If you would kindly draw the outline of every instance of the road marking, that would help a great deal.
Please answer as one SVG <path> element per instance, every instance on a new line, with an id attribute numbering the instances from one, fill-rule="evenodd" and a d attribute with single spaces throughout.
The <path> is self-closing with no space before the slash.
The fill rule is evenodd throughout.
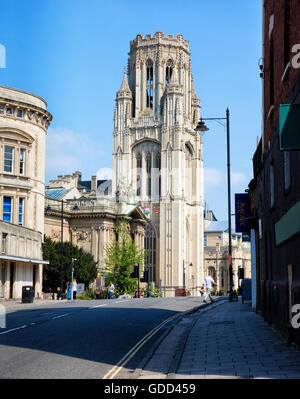
<path id="1" fill-rule="evenodd" d="M 99 305 L 91 307 L 88 309 L 93 309 L 105 306 L 107 306 L 107 304 L 101 304 L 103 305 Z"/>
<path id="2" fill-rule="evenodd" d="M 62 315 L 56 316 L 51 319 L 57 319 L 65 316 L 69 314 L 64 314 Z"/>
<path id="3" fill-rule="evenodd" d="M 27 327 L 29 327 L 29 325 L 23 325 L 23 326 L 8 330 L 0 333 L 0 335 L 8 333 L 14 331 L 21 329 L 23 329 Z"/>
<path id="4" fill-rule="evenodd" d="M 181 312 L 173 316 L 172 316 L 161 323 L 156 327 L 153 329 L 134 346 L 108 373 L 106 373 L 102 379 L 113 379 L 128 362 L 144 344 L 166 324 L 172 320 L 181 316 L 190 311 L 190 309 L 186 311 L 181 313 Z"/>

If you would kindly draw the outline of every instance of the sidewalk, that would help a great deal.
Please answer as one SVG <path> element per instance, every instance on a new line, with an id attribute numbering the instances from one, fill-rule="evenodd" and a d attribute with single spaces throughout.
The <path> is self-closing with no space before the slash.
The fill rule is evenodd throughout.
<path id="1" fill-rule="evenodd" d="M 209 306 L 181 319 L 159 345 L 148 361 L 139 372 L 138 379 L 161 379 L 168 378 L 175 379 L 179 378 L 190 379 L 219 379 L 262 378 L 273 379 L 300 378 L 300 351 L 288 346 L 282 337 L 260 316 L 251 311 L 249 302 L 242 304 L 239 298 L 239 302 L 217 301 Z"/>

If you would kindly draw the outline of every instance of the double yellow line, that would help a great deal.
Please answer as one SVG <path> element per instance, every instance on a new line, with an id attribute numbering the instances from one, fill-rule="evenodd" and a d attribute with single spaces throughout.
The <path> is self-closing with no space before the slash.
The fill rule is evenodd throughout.
<path id="1" fill-rule="evenodd" d="M 187 313 L 191 311 L 191 309 L 188 310 L 184 312 L 181 312 L 167 319 L 161 323 L 156 327 L 153 329 L 143 338 L 121 359 L 108 373 L 104 375 L 103 379 L 113 379 L 128 362 L 145 343 L 148 342 L 151 337 L 157 332 L 166 324 L 172 320 L 182 316 Z"/>

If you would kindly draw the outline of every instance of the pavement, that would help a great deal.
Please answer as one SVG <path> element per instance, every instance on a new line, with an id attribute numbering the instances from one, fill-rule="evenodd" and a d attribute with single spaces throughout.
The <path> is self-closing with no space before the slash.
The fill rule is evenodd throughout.
<path id="1" fill-rule="evenodd" d="M 288 379 L 300 379 L 300 351 L 293 347 L 287 345 L 286 341 L 262 317 L 251 310 L 251 304 L 247 302 L 241 303 L 241 299 L 237 302 L 229 302 L 228 299 L 219 298 L 211 304 L 183 317 L 178 323 L 171 327 L 167 334 L 156 344 L 154 351 L 145 358 L 132 377 L 138 379 Z"/>

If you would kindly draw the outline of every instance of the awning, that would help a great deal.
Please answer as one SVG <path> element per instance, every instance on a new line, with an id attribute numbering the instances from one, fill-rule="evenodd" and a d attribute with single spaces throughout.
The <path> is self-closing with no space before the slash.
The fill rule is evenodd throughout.
<path id="1" fill-rule="evenodd" d="M 281 104 L 279 109 L 280 131 L 280 150 L 286 151 L 287 150 L 300 150 L 300 104 Z"/>
<path id="2" fill-rule="evenodd" d="M 27 263 L 44 264 L 49 264 L 50 262 L 46 260 L 35 259 L 27 258 L 20 257 L 3 254 L 0 254 L 0 260 L 7 260 L 23 262 Z"/>

